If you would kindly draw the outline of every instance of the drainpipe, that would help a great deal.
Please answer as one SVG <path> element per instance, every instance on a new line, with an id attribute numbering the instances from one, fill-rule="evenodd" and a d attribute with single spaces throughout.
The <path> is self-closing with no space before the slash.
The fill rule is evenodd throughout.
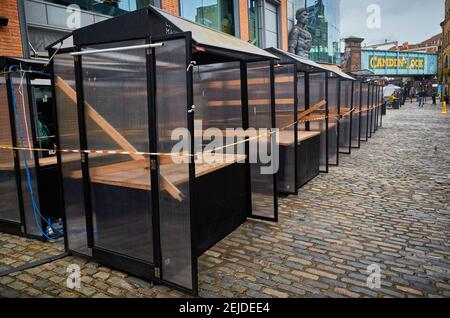
<path id="1" fill-rule="evenodd" d="M 20 28 L 22 44 L 23 53 L 23 57 L 26 58 L 30 58 L 30 53 L 28 43 L 28 33 L 26 19 L 24 0 L 17 0 L 18 11 Z"/>

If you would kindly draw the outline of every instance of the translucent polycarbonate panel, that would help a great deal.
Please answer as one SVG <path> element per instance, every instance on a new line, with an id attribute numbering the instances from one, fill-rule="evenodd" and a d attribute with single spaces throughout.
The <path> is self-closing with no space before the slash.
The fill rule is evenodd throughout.
<path id="1" fill-rule="evenodd" d="M 353 81 L 341 81 L 341 87 L 340 92 L 341 96 L 340 103 L 340 118 L 341 116 L 339 127 L 339 151 L 343 153 L 350 153 L 351 143 L 351 118 L 353 105 L 352 104 L 352 89 Z"/>
<path id="2" fill-rule="evenodd" d="M 212 137 L 204 133 L 209 129 L 212 133 L 214 128 L 220 130 L 223 136 L 227 136 L 225 131 L 229 129 L 242 128 L 242 106 L 241 83 L 241 71 L 239 62 L 233 62 L 229 63 L 222 63 L 198 66 L 194 68 L 193 74 L 194 84 L 194 98 L 195 110 L 196 152 L 200 151 L 212 141 Z M 229 147 L 220 151 L 223 153 L 236 154 L 238 147 Z M 223 145 L 236 143 L 232 135 L 229 139 L 222 138 Z"/>
<path id="3" fill-rule="evenodd" d="M 136 50 L 89 54 L 83 56 L 82 65 L 83 87 L 85 103 L 84 107 L 86 126 L 87 147 L 92 150 L 110 150 L 129 151 L 130 155 L 110 154 L 89 154 L 89 168 L 92 212 L 94 220 L 94 247 L 102 249 L 150 263 L 153 262 L 152 212 L 150 170 L 150 158 L 136 152 L 150 152 L 149 138 L 146 54 L 144 49 Z M 91 46 L 85 49 L 103 49 L 144 44 L 143 40 Z"/>
<path id="4" fill-rule="evenodd" d="M 360 131 L 360 140 L 365 141 L 367 141 L 368 133 L 368 116 L 369 94 L 369 84 L 367 83 L 362 83 L 361 98 L 361 110 Z"/>
<path id="5" fill-rule="evenodd" d="M 60 167 L 63 178 L 62 182 L 64 201 L 64 206 L 66 221 L 66 228 L 69 250 L 88 255 L 86 220 L 84 200 L 83 183 L 81 176 L 81 159 L 80 154 L 60 152 L 61 160 Z M 61 54 L 54 57 L 54 72 L 55 94 L 59 135 L 60 149 L 80 149 L 79 127 L 76 94 L 76 89 L 74 65 L 74 58 L 69 54 Z"/>
<path id="6" fill-rule="evenodd" d="M 329 113 L 328 122 L 328 154 L 329 164 L 334 165 L 338 165 L 338 127 L 339 113 L 338 106 L 340 90 L 339 89 L 339 78 L 332 77 L 328 79 L 328 115 Z"/>
<path id="7" fill-rule="evenodd" d="M 276 124 L 280 131 L 279 141 L 280 151 L 280 168 L 277 175 L 278 185 L 278 192 L 296 192 L 296 159 L 295 152 L 297 148 L 295 144 L 296 125 L 295 124 L 296 120 L 295 107 L 295 88 L 294 76 L 298 76 L 294 72 L 294 64 L 275 66 L 275 104 Z"/>
<path id="8" fill-rule="evenodd" d="M 193 259 L 198 256 L 192 254 L 193 249 L 191 236 L 190 199 L 189 160 L 182 163 L 160 166 L 160 191 L 159 195 L 160 231 L 162 278 L 166 281 L 190 289 L 194 289 L 193 271 L 198 269 L 193 267 Z M 155 50 L 156 65 L 156 101 L 158 144 L 158 152 L 171 153 L 174 145 L 179 141 L 171 139 L 174 129 L 180 129 L 186 132 L 188 123 L 188 106 L 187 93 L 186 70 L 187 66 L 186 59 L 187 52 L 186 41 L 183 37 L 182 39 L 164 41 L 165 46 Z M 175 172 L 178 182 L 174 185 L 176 190 L 169 192 L 165 181 L 170 182 Z M 185 153 L 189 154 L 191 149 L 184 149 Z"/>
<path id="9" fill-rule="evenodd" d="M 252 202 L 252 215 L 261 217 L 274 218 L 275 209 L 274 188 L 274 179 L 273 174 L 263 171 L 263 168 L 268 166 L 261 161 L 262 156 L 270 156 L 270 160 L 274 159 L 271 149 L 272 145 L 270 136 L 267 135 L 258 139 L 257 142 L 250 142 L 250 158 L 257 158 L 257 160 L 251 160 L 251 180 Z M 272 128 L 271 81 L 271 77 L 270 62 L 255 62 L 247 64 L 248 86 L 248 107 L 249 127 L 256 130 Z"/>
<path id="10" fill-rule="evenodd" d="M 310 131 L 317 131 L 321 133 L 320 140 L 320 171 L 327 171 L 328 166 L 327 147 L 327 135 L 326 112 L 327 107 L 325 101 L 326 103 L 326 72 L 321 73 L 309 74 L 309 94 L 310 98 L 309 109 L 314 108 L 316 110 L 309 115 L 306 119 L 310 119 L 309 126 Z M 319 104 L 320 102 L 324 105 L 316 109 Z"/>
<path id="11" fill-rule="evenodd" d="M 20 210 L 18 198 L 15 172 L 14 155 L 13 150 L 4 149 L 0 149 L 0 220 L 4 220 L 19 223 L 20 221 Z M 7 146 L 12 146 L 10 119 L 7 92 L 7 87 L 5 77 L 1 75 L 0 80 L 0 145 Z"/>
<path id="12" fill-rule="evenodd" d="M 354 81 L 353 100 L 353 107 L 354 111 L 352 115 L 352 129 L 351 146 L 355 148 L 359 147 L 360 143 L 359 140 L 360 132 L 360 128 L 361 112 L 360 114 L 361 106 L 361 82 L 357 81 L 355 83 Z"/>
<path id="13" fill-rule="evenodd" d="M 298 113 L 304 112 L 306 110 L 305 97 L 305 74 L 303 73 L 298 73 L 297 82 L 297 96 L 298 100 L 297 109 Z M 299 120 L 298 126 L 298 130 L 305 131 L 306 127 L 305 122 Z"/>
<path id="14" fill-rule="evenodd" d="M 40 210 L 38 190 L 38 186 L 35 163 L 35 155 L 34 151 L 28 150 L 33 147 L 32 122 L 30 114 L 30 106 L 28 96 L 28 86 L 26 76 L 14 72 L 11 77 L 14 92 L 13 97 L 14 101 L 16 132 L 16 138 L 18 147 L 28 149 L 27 150 L 19 150 L 18 154 L 20 165 L 20 171 L 25 222 L 27 234 L 31 235 L 42 236 L 42 219 L 45 212 Z"/>

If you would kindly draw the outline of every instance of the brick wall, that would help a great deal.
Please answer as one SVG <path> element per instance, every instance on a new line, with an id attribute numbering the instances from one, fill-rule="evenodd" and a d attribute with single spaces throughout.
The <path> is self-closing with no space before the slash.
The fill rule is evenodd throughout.
<path id="1" fill-rule="evenodd" d="M 179 1 L 177 0 L 162 0 L 162 9 L 166 11 L 175 15 L 180 15 Z"/>
<path id="2" fill-rule="evenodd" d="M 247 41 L 249 40 L 249 36 L 248 11 L 248 0 L 239 0 L 239 7 L 240 37 L 243 40 Z"/>
<path id="3" fill-rule="evenodd" d="M 7 27 L 0 27 L 0 56 L 23 56 L 23 52 L 20 28 L 17 0 L 0 0 L 0 16 L 4 16 L 9 18 L 9 22 Z"/>
<path id="4" fill-rule="evenodd" d="M 288 43 L 287 24 L 287 0 L 282 0 L 281 3 L 281 26 L 282 30 L 281 35 L 281 41 L 283 51 L 288 49 Z"/>

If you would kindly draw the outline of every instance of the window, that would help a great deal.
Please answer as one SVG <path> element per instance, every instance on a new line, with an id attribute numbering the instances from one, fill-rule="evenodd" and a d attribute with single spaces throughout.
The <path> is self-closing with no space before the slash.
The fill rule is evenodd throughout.
<path id="1" fill-rule="evenodd" d="M 248 1 L 249 11 L 248 13 L 249 17 L 249 40 L 253 45 L 260 46 L 259 26 L 260 26 L 259 20 L 258 5 L 258 1 L 256 0 L 250 0 Z"/>
<path id="2" fill-rule="evenodd" d="M 270 2 L 265 2 L 265 8 L 264 12 L 265 16 L 265 47 L 269 48 L 272 47 L 279 47 L 278 34 L 278 6 Z"/>
<path id="3" fill-rule="evenodd" d="M 295 12 L 296 12 L 295 8 L 295 4 L 294 0 L 287 0 L 287 33 L 288 35 L 293 28 L 296 22 L 295 19 Z"/>
<path id="4" fill-rule="evenodd" d="M 116 16 L 127 12 L 132 11 L 146 7 L 150 5 L 160 7 L 161 0 L 116 0 L 112 1 L 94 0 L 47 0 L 45 1 L 65 6 L 73 5 L 71 4 L 77 5 L 83 10 L 111 16 Z"/>
<path id="5" fill-rule="evenodd" d="M 181 16 L 190 20 L 211 28 L 232 35 L 236 35 L 235 29 L 236 25 L 235 20 L 235 5 L 233 0 L 180 0 L 180 6 Z"/>

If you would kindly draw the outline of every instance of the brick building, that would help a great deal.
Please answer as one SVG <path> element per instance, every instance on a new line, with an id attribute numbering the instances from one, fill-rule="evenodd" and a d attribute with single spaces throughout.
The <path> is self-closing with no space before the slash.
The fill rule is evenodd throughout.
<path id="1" fill-rule="evenodd" d="M 443 38 L 441 50 L 440 55 L 440 81 L 442 85 L 442 92 L 443 96 L 448 96 L 450 91 L 450 61 L 449 63 L 450 55 L 450 0 L 445 0 L 445 20 L 441 24 L 443 31 Z"/>
<path id="2" fill-rule="evenodd" d="M 310 23 L 308 27 L 313 35 L 314 46 L 311 50 L 311 57 L 319 62 L 330 63 L 339 63 L 340 57 L 340 36 L 339 31 L 340 10 L 340 0 L 218 0 L 214 1 L 194 0 L 94 0 L 90 1 L 82 0 L 0 0 L 0 16 L 8 16 L 9 22 L 7 27 L 0 27 L 1 42 L 0 47 L 0 55 L 12 55 L 30 57 L 47 57 L 45 47 L 75 28 L 102 21 L 108 18 L 153 5 L 161 8 L 171 13 L 243 39 L 263 48 L 270 47 L 276 47 L 286 50 L 288 46 L 288 35 L 295 23 L 295 11 L 302 7 L 308 7 L 310 14 Z"/>
<path id="3" fill-rule="evenodd" d="M 18 4 L 18 0 L 0 0 L 0 17 L 2 21 L 0 24 L 0 55 L 13 56 L 23 56 L 23 50 L 21 32 L 21 28 Z"/>

